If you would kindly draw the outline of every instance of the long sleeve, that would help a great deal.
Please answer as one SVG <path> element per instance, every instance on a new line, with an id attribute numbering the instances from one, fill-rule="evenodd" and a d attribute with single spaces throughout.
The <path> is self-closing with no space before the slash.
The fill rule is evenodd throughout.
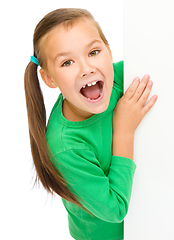
<path id="1" fill-rule="evenodd" d="M 95 216 L 100 219 L 108 222 L 117 223 L 122 222 L 127 212 L 131 194 L 133 178 L 135 169 L 136 168 L 135 164 L 132 160 L 122 157 L 112 156 L 111 163 L 107 177 L 101 168 L 99 161 L 96 158 L 93 152 L 90 151 L 85 148 L 81 149 L 74 149 L 66 151 L 60 153 L 54 157 L 54 162 L 57 167 L 62 173 L 70 188 L 74 193 L 77 196 L 81 199 L 80 201 L 85 208 L 89 211 Z"/>
<path id="2" fill-rule="evenodd" d="M 123 82 L 124 76 L 124 63 L 125 62 L 121 61 L 117 63 L 115 63 L 113 64 L 114 72 L 114 83 L 115 87 L 118 91 L 118 88 L 121 92 L 122 93 L 123 93 L 124 85 L 124 80 Z"/>

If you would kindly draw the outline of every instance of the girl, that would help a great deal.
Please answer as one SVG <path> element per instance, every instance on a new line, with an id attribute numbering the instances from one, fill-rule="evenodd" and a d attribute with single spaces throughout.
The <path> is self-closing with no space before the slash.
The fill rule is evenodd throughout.
<path id="1" fill-rule="evenodd" d="M 58 9 L 45 16 L 37 25 L 34 34 L 34 54 L 26 69 L 25 76 L 25 87 L 32 155 L 37 173 L 38 178 L 48 192 L 54 192 L 61 196 L 68 215 L 70 233 L 74 239 L 81 240 L 123 240 L 123 220 L 127 213 L 130 199 L 134 172 L 136 167 L 133 161 L 134 133 L 137 127 L 145 115 L 155 103 L 157 96 L 153 96 L 149 102 L 145 105 L 152 87 L 152 82 L 149 75 L 144 76 L 142 80 L 135 78 L 123 97 L 123 62 L 112 64 L 112 55 L 107 41 L 97 22 L 88 11 L 80 9 Z M 59 88 L 61 92 L 52 110 L 47 127 L 46 123 L 46 113 L 37 75 L 37 68 L 40 64 L 40 72 L 42 79 L 49 88 Z"/>

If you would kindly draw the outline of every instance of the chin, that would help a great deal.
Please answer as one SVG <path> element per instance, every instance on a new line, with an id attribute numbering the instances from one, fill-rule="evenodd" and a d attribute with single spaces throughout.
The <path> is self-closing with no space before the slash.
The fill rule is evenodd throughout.
<path id="1" fill-rule="evenodd" d="M 109 103 L 109 102 L 105 104 L 95 108 L 96 109 L 91 112 L 94 114 L 99 114 L 107 110 Z"/>

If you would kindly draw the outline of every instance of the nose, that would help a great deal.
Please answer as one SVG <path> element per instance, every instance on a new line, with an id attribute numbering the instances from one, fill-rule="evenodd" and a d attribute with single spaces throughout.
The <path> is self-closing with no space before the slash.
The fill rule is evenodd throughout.
<path id="1" fill-rule="evenodd" d="M 96 71 L 96 69 L 93 65 L 86 61 L 82 61 L 84 62 L 81 62 L 80 69 L 80 77 L 83 77 L 94 74 Z"/>

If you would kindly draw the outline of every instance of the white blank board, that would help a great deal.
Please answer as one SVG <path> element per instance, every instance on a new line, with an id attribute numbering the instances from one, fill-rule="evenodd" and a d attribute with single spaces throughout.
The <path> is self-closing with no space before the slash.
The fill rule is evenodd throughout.
<path id="1" fill-rule="evenodd" d="M 125 80 L 125 91 L 130 84 L 135 76 L 143 77 L 145 74 L 149 74 L 154 84 L 152 94 L 158 94 L 158 100 L 153 108 L 145 117 L 135 133 L 135 145 L 134 160 L 137 165 L 129 211 L 125 219 L 125 240 L 174 240 L 174 12 L 174 4 L 172 0 L 131 0 L 125 0 L 124 23 L 124 40 Z"/>

